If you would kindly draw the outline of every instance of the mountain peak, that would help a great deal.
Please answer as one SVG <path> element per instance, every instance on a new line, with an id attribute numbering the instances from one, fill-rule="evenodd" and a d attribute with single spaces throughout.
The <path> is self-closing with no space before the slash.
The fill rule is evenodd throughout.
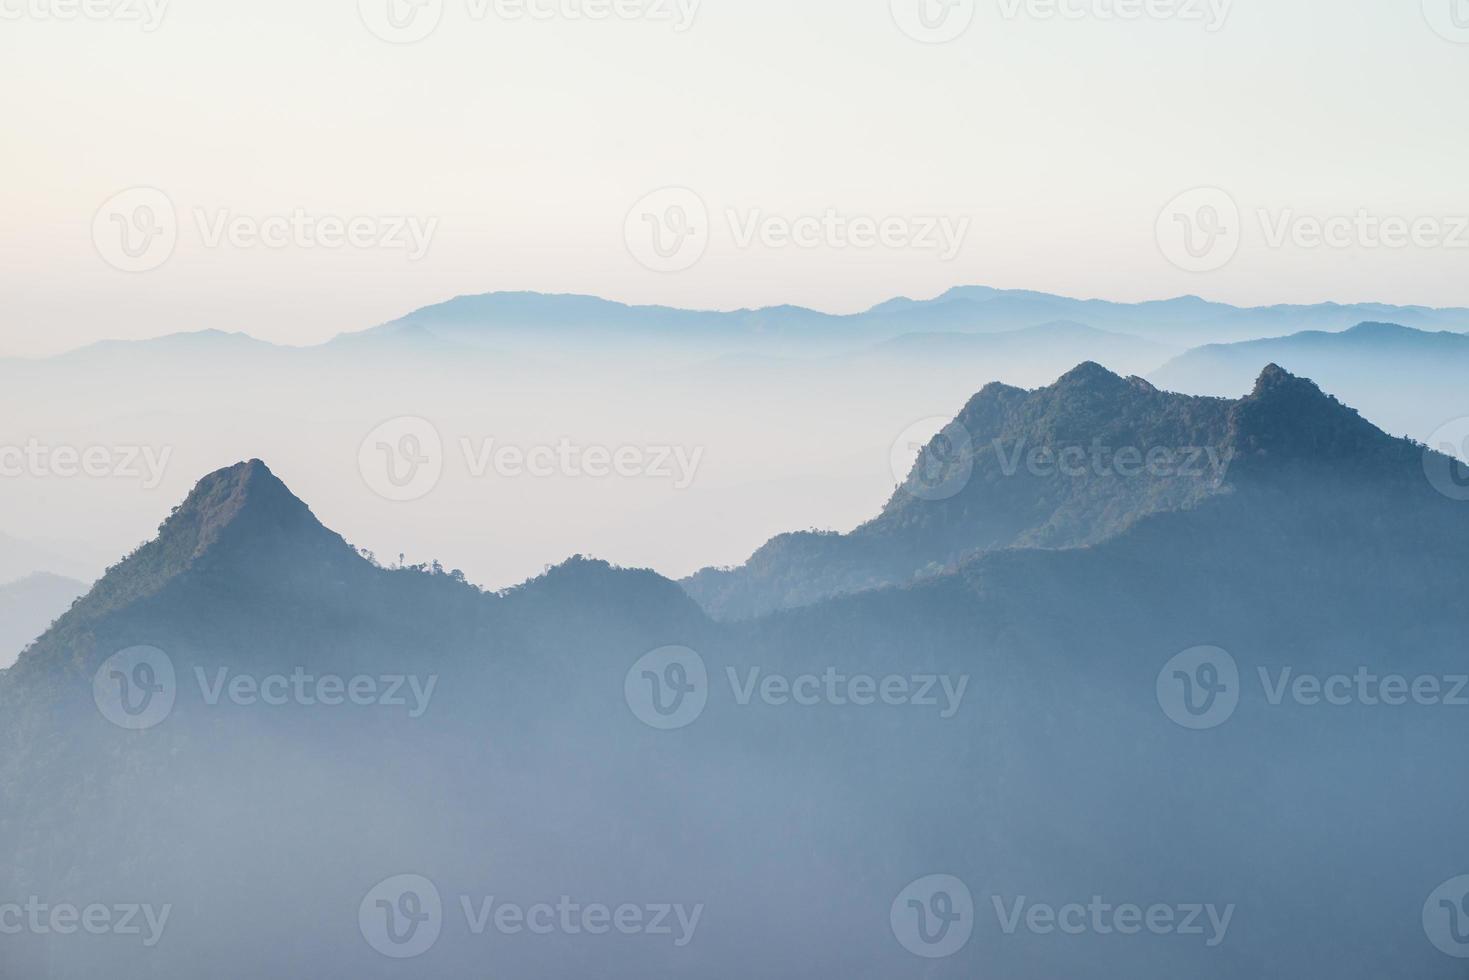
<path id="1" fill-rule="evenodd" d="M 260 459 L 251 459 L 213 472 L 202 478 L 159 528 L 158 535 L 109 570 L 85 601 L 91 612 L 106 610 L 157 592 L 184 573 L 212 573 L 228 568 L 232 586 L 249 582 L 272 588 L 289 587 L 289 583 L 303 576 L 321 575 L 362 560 L 340 536 L 323 526 L 312 513 Z"/>
<path id="2" fill-rule="evenodd" d="M 1257 380 L 1254 391 L 1256 394 L 1278 388 L 1300 380 L 1276 363 L 1271 362 L 1263 369 Z M 1305 382 L 1314 387 L 1310 382 Z"/>
<path id="3" fill-rule="evenodd" d="M 309 510 L 271 471 L 261 459 L 251 459 L 210 473 L 200 479 L 189 494 L 159 529 L 159 541 L 178 546 L 180 558 L 186 554 L 191 559 L 202 554 L 224 534 L 227 528 L 241 521 L 278 523 L 284 518 L 293 517 L 298 520 L 303 512 L 309 517 Z"/>
<path id="4" fill-rule="evenodd" d="M 1096 362 L 1085 361 L 1061 376 L 1054 385 L 1055 388 L 1087 389 L 1108 388 L 1126 384 L 1124 379 Z"/>
<path id="5" fill-rule="evenodd" d="M 1299 460 L 1356 459 L 1372 457 L 1374 446 L 1381 446 L 1394 442 L 1355 411 L 1325 392 L 1311 380 L 1294 375 L 1272 362 L 1261 373 L 1252 392 L 1234 405 L 1238 447 L 1244 453 Z"/>
<path id="6" fill-rule="evenodd" d="M 1342 405 L 1333 397 L 1325 393 L 1314 381 L 1293 374 L 1275 362 L 1266 365 L 1258 377 L 1251 394 L 1244 401 L 1256 400 L 1277 402 L 1292 401 L 1299 407 L 1307 403 L 1325 403 L 1352 414 L 1356 413 Z"/>

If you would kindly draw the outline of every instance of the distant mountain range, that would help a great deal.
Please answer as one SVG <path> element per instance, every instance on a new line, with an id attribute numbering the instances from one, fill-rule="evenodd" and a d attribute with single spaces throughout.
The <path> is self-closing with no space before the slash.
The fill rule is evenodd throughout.
<path id="1" fill-rule="evenodd" d="M 831 314 L 792 305 L 730 311 L 689 310 L 662 306 L 635 306 L 587 295 L 502 292 L 456 297 L 369 329 L 346 333 L 316 348 L 282 348 L 299 352 L 326 349 L 339 353 L 416 350 L 422 352 L 444 351 L 600 348 L 649 341 L 671 350 L 760 350 L 770 353 L 849 351 L 912 334 L 965 334 L 1014 332 L 1061 322 L 1132 336 L 1176 350 L 1212 343 L 1254 339 L 1308 330 L 1335 332 L 1366 322 L 1388 322 L 1422 330 L 1469 331 L 1469 309 L 1363 303 L 1240 307 L 1189 296 L 1136 303 L 1077 299 L 1032 291 L 961 285 L 928 300 L 892 299 L 860 313 Z M 140 345 L 156 356 L 181 356 L 204 351 L 250 356 L 281 348 L 239 334 L 208 330 L 145 341 L 98 343 L 63 358 L 114 357 Z"/>
<path id="2" fill-rule="evenodd" d="M 484 584 L 521 581 L 548 562 L 584 548 L 683 578 L 705 564 L 731 565 L 789 527 L 851 530 L 868 519 L 901 479 L 887 464 L 889 446 L 920 418 L 951 417 L 987 382 L 1034 389 L 1084 361 L 1185 394 L 1241 397 L 1269 362 L 1318 381 L 1392 433 L 1427 441 L 1448 420 L 1469 415 L 1451 347 L 1469 326 L 1467 311 L 1365 304 L 1237 308 L 1192 297 L 1128 304 L 963 286 L 930 300 L 898 299 L 843 317 L 792 307 L 716 312 L 630 306 L 592 297 L 510 293 L 462 297 L 311 348 L 282 347 L 239 335 L 207 331 L 134 342 L 107 342 L 43 361 L 0 360 L 0 448 L 27 442 L 136 447 L 171 453 L 161 493 L 173 499 L 188 491 L 186 477 L 253 454 L 270 458 L 285 472 L 320 471 L 312 499 L 366 546 L 395 555 L 412 539 Z M 462 440 L 556 444 L 561 438 L 615 449 L 627 438 L 703 452 L 704 466 L 686 492 L 649 480 L 513 482 L 467 475 Z M 156 527 L 164 501 L 132 481 L 57 481 L 37 477 L 0 485 L 0 503 L 10 514 L 40 514 L 36 535 L 75 536 L 79 514 L 95 523 L 81 533 L 120 552 Z M 445 473 L 432 502 L 435 522 L 407 525 L 408 508 L 379 511 L 356 474 L 358 445 L 388 417 L 422 417 L 444 436 Z M 1197 346 L 1308 330 L 1312 344 L 1277 341 L 1234 349 Z M 15 560 L 2 580 L 45 570 L 88 581 L 96 573 Z M 596 510 L 596 528 L 575 528 L 558 516 Z M 469 524 L 485 525 L 477 537 L 459 532 Z M 1389 319 L 1400 327 L 1358 328 Z"/>
<path id="3" fill-rule="evenodd" d="M 1178 356 L 1150 375 L 1157 383 L 1188 391 L 1225 395 L 1238 391 L 1242 383 L 1247 385 L 1262 358 L 1287 364 L 1354 385 L 1374 375 L 1378 380 L 1390 380 L 1395 372 L 1406 371 L 1416 385 L 1426 381 L 1436 383 L 1452 373 L 1462 382 L 1469 359 L 1469 334 L 1444 331 L 1427 332 L 1392 323 L 1364 322 L 1342 332 L 1307 331 L 1280 337 L 1202 346 Z"/>
<path id="4" fill-rule="evenodd" d="M 519 587 L 490 595 L 434 569 L 380 568 L 331 531 L 258 460 L 207 475 L 146 544 L 118 564 L 0 679 L 0 876 L 13 894 L 173 904 L 168 936 L 152 949 L 116 936 L 4 936 L 7 969 L 27 978 L 190 978 L 221 968 L 241 976 L 459 977 L 493 964 L 506 975 L 694 975 L 893 977 L 1044 976 L 1169 978 L 1453 976 L 1453 964 L 1423 936 L 1424 899 L 1469 865 L 1461 824 L 1465 793 L 1447 750 L 1469 735 L 1463 709 L 1418 703 L 1273 701 L 1261 678 L 1462 675 L 1469 513 L 1428 479 L 1448 459 L 1386 434 L 1309 382 L 1271 365 L 1239 401 L 1179 396 L 1085 363 L 1043 391 L 987 386 L 922 454 L 900 493 L 862 533 L 773 543 L 766 563 L 704 582 L 703 600 L 742 622 L 715 622 L 669 579 L 578 557 Z M 702 925 L 684 947 L 658 937 L 474 933 L 460 907 L 478 894 L 504 902 L 701 903 Z M 1199 903 L 1232 909 L 1227 936 L 1068 934 L 1002 927 L 1015 902 L 1091 903 Z M 892 934 L 905 885 L 936 872 L 960 877 L 972 893 L 972 939 L 949 959 L 916 960 Z M 423 957 L 403 963 L 374 952 L 366 929 L 374 885 L 405 872 L 430 878 L 443 899 L 442 934 Z M 432 698 L 333 706 L 288 696 L 278 705 L 248 696 L 253 682 L 297 675 L 435 680 Z M 1173 657 L 1197 647 L 1223 650 L 1238 674 L 1195 676 L 1237 707 L 1216 729 L 1188 730 L 1169 716 Z M 651 673 L 703 706 L 684 728 L 658 731 L 633 696 Z M 171 709 L 144 731 L 123 730 L 100 709 L 123 680 L 148 699 L 169 691 Z M 872 701 L 805 699 L 805 677 L 873 678 Z M 1216 447 L 1232 460 L 1218 479 L 1181 472 L 1177 449 Z M 108 667 L 114 654 L 144 644 L 167 656 L 170 674 Z M 1050 450 L 1007 473 L 994 439 Z M 697 656 L 666 675 L 642 666 L 672 644 Z M 910 695 L 925 677 L 936 700 Z"/>
<path id="5" fill-rule="evenodd" d="M 1131 304 L 1099 300 L 1081 300 L 1030 291 L 964 285 L 929 300 L 894 299 L 857 314 L 835 315 L 792 306 L 722 312 L 685 310 L 653 306 L 631 306 L 589 296 L 505 293 L 465 296 L 425 308 L 371 330 L 339 337 L 333 345 L 359 346 L 377 340 L 405 338 L 471 347 L 546 343 L 548 333 L 561 342 L 599 345 L 641 339 L 697 347 L 716 344 L 776 350 L 821 350 L 874 342 L 914 333 L 986 333 L 1015 331 L 1063 320 L 1134 336 L 1178 349 L 1209 342 L 1255 338 L 1306 329 L 1343 330 L 1367 320 L 1388 320 L 1415 328 L 1469 330 L 1469 310 L 1365 304 L 1328 304 L 1242 308 L 1191 297 Z"/>

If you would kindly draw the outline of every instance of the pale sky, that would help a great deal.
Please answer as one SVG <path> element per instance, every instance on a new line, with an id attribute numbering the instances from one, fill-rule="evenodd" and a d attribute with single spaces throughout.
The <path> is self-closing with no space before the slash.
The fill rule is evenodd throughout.
<path id="1" fill-rule="evenodd" d="M 457 294 L 506 289 L 589 292 L 627 301 L 724 308 L 789 302 L 847 312 L 896 295 L 927 296 L 964 282 L 1130 300 L 1191 293 L 1242 304 L 1363 300 L 1469 306 L 1469 234 L 1456 235 L 1455 216 L 1468 215 L 1469 99 L 1469 1 L 1456 0 L 1232 0 L 1220 25 L 1207 0 L 1146 0 L 1169 17 L 1118 20 L 1118 0 L 965 0 L 948 14 L 973 21 L 949 43 L 922 44 L 901 30 L 890 0 L 614 0 L 619 9 L 667 8 L 671 19 L 572 19 L 566 11 L 613 9 L 613 0 L 443 0 L 438 28 L 415 44 L 387 44 L 367 27 L 389 1 L 323 0 L 169 0 L 153 31 L 133 19 L 60 19 L 83 0 L 0 0 L 0 167 L 0 355 L 43 355 L 100 339 L 218 328 L 292 344 L 314 343 Z M 844 218 L 968 221 L 966 234 L 951 259 L 932 248 L 739 243 L 738 226 L 755 215 L 789 222 L 830 210 Z M 1180 193 L 1200 186 L 1223 188 L 1242 212 L 1239 253 L 1223 268 L 1191 273 L 1171 264 L 1155 237 L 1161 210 Z M 638 263 L 623 233 L 634 202 L 665 186 L 692 189 L 709 210 L 708 249 L 692 268 L 660 273 Z M 109 265 L 93 236 L 101 205 L 135 186 L 162 190 L 177 215 L 177 244 L 161 267 L 128 273 Z M 422 258 L 392 247 L 311 247 L 293 234 L 280 248 L 209 240 L 221 217 L 253 223 L 298 212 L 313 222 L 369 217 L 384 236 L 399 217 L 432 229 Z M 1437 221 L 1450 243 L 1398 247 L 1270 245 L 1271 229 L 1284 218 L 1356 216 Z M 84 0 L 93 13 L 153 17 L 161 0 Z M 1056 3 L 1076 16 L 1044 17 Z M 547 17 L 518 16 L 527 2 Z"/>

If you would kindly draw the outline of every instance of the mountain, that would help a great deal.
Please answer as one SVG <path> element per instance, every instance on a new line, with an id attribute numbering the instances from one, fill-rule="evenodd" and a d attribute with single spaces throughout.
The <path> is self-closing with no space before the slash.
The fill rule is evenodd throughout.
<path id="1" fill-rule="evenodd" d="M 207 331 L 127 343 L 115 341 L 44 361 L 0 361 L 0 448 L 40 444 L 107 453 L 119 473 L 106 479 L 64 480 L 45 472 L 4 481 L 0 507 L 27 536 L 83 537 L 119 555 L 153 532 L 167 504 L 187 493 L 191 478 L 234 460 L 258 456 L 288 468 L 320 463 L 304 493 L 358 544 L 386 555 L 419 547 L 494 589 L 525 580 L 550 560 L 588 549 L 622 564 L 653 567 L 675 578 L 742 562 L 762 543 L 790 528 L 852 528 L 870 518 L 894 488 L 888 450 L 917 420 L 953 416 L 987 381 L 1034 389 L 1085 360 L 1192 395 L 1221 392 L 1160 382 L 1154 373 L 1170 356 L 1201 344 L 1387 319 L 1426 329 L 1469 329 L 1463 311 L 1329 305 L 1243 309 L 1191 297 L 1122 304 L 987 287 L 960 287 L 933 298 L 897 299 L 840 316 L 788 306 L 726 311 L 631 305 L 594 297 L 511 292 L 459 297 L 314 347 L 268 346 L 238 334 Z M 445 464 L 431 497 L 410 506 L 386 506 L 357 476 L 358 449 L 371 432 L 397 418 L 424 419 L 440 435 Z M 505 479 L 483 466 L 486 447 L 531 453 L 564 441 L 591 451 L 637 450 L 649 464 L 674 450 L 702 459 L 693 476 L 587 478 L 561 470 L 543 479 Z M 1388 401 L 1389 387 L 1343 386 L 1335 376 L 1278 356 L 1273 361 L 1323 382 L 1390 431 L 1427 441 L 1446 420 L 1466 415 L 1443 384 L 1426 387 L 1432 398 Z M 90 581 L 102 565 L 87 570 L 36 564 L 0 569 L 0 581 L 42 570 Z M 1260 357 L 1227 395 L 1238 398 L 1271 357 Z"/>
<path id="2" fill-rule="evenodd" d="M 792 305 L 732 310 L 704 310 L 629 304 L 588 295 L 507 291 L 461 296 L 409 312 L 384 324 L 341 334 L 327 343 L 308 347 L 282 347 L 236 333 L 206 330 L 137 341 L 103 341 L 57 357 L 40 360 L 0 359 L 0 365 L 17 368 L 59 361 L 85 365 L 119 357 L 142 356 L 164 362 L 201 357 L 226 357 L 265 362 L 365 354 L 376 350 L 460 356 L 486 351 L 502 357 L 533 352 L 546 356 L 568 349 L 617 353 L 619 349 L 650 344 L 678 353 L 759 351 L 769 354 L 852 352 L 909 335 L 1012 333 L 1059 324 L 1127 335 L 1176 350 L 1303 331 L 1340 332 L 1365 321 L 1399 324 L 1422 331 L 1469 331 L 1469 309 L 1362 303 L 1239 307 L 1191 296 L 1131 303 L 980 286 L 958 286 L 930 299 L 895 298 L 856 313 L 834 314 Z"/>
<path id="3" fill-rule="evenodd" d="M 1469 329 L 1469 311 L 1371 303 L 1347 304 L 1278 305 L 1261 307 L 1238 307 L 1190 296 L 1135 303 L 1125 303 L 1093 299 L 1083 300 L 1024 290 L 998 290 L 988 287 L 960 286 L 928 301 L 910 304 L 897 311 L 899 315 L 925 315 L 994 330 L 1021 320 L 1037 323 L 1055 319 L 1076 320 L 1098 328 L 1116 330 L 1175 345 L 1198 345 L 1206 335 L 1215 340 L 1238 340 L 1278 334 L 1285 330 L 1317 329 L 1336 332 L 1366 320 L 1388 320 L 1423 329 Z"/>
<path id="4" fill-rule="evenodd" d="M 1469 366 L 1469 334 L 1445 331 L 1430 332 L 1393 323 L 1365 322 L 1341 332 L 1306 331 L 1282 337 L 1200 347 L 1179 356 L 1148 376 L 1157 385 L 1197 394 L 1233 394 L 1243 390 L 1260 362 L 1272 361 L 1320 380 L 1390 430 L 1424 439 L 1449 420 L 1469 415 L 1463 381 Z"/>
<path id="5" fill-rule="evenodd" d="M 1267 366 L 1250 395 L 1237 401 L 1165 393 L 1139 377 L 1125 379 L 1093 363 L 1084 363 L 1045 388 L 1028 391 L 993 383 L 974 396 L 952 423 L 921 448 L 913 468 L 879 515 L 848 534 L 806 532 L 782 535 L 765 544 L 741 567 L 704 570 L 685 580 L 685 588 L 717 619 L 743 619 L 849 592 L 910 582 L 947 570 L 977 553 L 1009 548 L 1076 548 L 1106 540 L 1151 514 L 1192 508 L 1212 497 L 1237 491 L 1240 479 L 1253 479 L 1250 420 L 1292 391 L 1301 408 L 1345 426 L 1356 417 L 1307 382 L 1300 382 L 1275 365 Z"/>
<path id="6" fill-rule="evenodd" d="M 1031 291 L 963 285 L 929 300 L 893 299 L 856 314 L 829 314 L 790 305 L 731 311 L 685 310 L 659 306 L 634 306 L 590 296 L 505 292 L 462 297 L 411 312 L 403 317 L 361 333 L 342 335 L 334 345 L 392 338 L 406 332 L 468 346 L 544 345 L 551 336 L 559 343 L 598 348 L 654 339 L 678 347 L 766 350 L 770 352 L 841 349 L 915 333 L 985 333 L 1015 331 L 1064 320 L 1131 335 L 1177 348 L 1303 329 L 1342 330 L 1364 320 L 1391 320 L 1416 327 L 1469 330 L 1469 310 L 1366 304 L 1327 304 L 1243 308 L 1189 297 L 1138 303 L 1077 299 Z"/>
<path id="7" fill-rule="evenodd" d="M 1455 965 L 1423 936 L 1424 900 L 1469 865 L 1460 827 L 1466 794 L 1445 751 L 1469 734 L 1449 696 L 1469 622 L 1462 557 L 1469 542 L 1464 504 L 1439 493 L 1424 473 L 1447 460 L 1382 432 L 1307 381 L 1272 366 L 1240 401 L 1180 397 L 1084 364 L 1043 392 L 989 387 L 959 417 L 976 430 L 1091 441 L 1218 439 L 1238 455 L 1218 485 L 1161 474 L 1129 489 L 1119 479 L 1075 477 L 1076 487 L 1033 477 L 1044 503 L 1028 510 L 1003 487 L 938 500 L 918 468 L 906 484 L 936 499 L 894 499 L 880 518 L 925 547 L 951 533 L 1023 539 L 908 585 L 853 592 L 739 623 L 713 623 L 673 581 L 579 557 L 504 593 L 485 593 L 433 568 L 379 568 L 329 528 L 258 460 L 206 475 L 144 547 L 118 564 L 0 679 L 0 878 L 12 893 L 54 903 L 147 903 L 172 915 L 155 946 L 135 936 L 21 932 L 0 943 L 6 975 L 55 980 L 237 976 L 457 977 L 494 965 L 499 975 L 862 977 L 1073 976 L 1077 977 L 1454 976 Z M 1201 645 L 1221 650 L 1238 674 L 1195 675 L 1233 714 L 1203 731 L 1170 720 L 1173 657 Z M 927 907 L 970 935 L 945 958 L 916 959 L 906 888 L 934 873 L 959 877 L 970 892 Z M 1111 912 L 1087 911 L 1080 932 L 1045 929 L 1046 909 L 1159 906 L 1152 931 L 1119 932 Z M 596 935 L 574 909 L 633 907 L 646 927 Z M 434 939 L 406 961 L 383 925 L 384 908 L 406 914 L 385 927 Z M 1437 701 L 1380 698 L 1390 674 L 1421 696 L 1436 679 Z M 395 887 L 399 875 L 427 878 L 440 902 Z M 546 904 L 550 931 L 525 929 L 527 908 Z M 125 702 L 157 724 L 113 724 Z"/>
<path id="8" fill-rule="evenodd" d="M 0 669 L 10 666 L 23 648 L 42 634 L 52 622 L 64 612 L 72 602 L 87 592 L 88 588 L 83 582 L 47 573 L 35 573 L 18 580 L 0 585 Z"/>

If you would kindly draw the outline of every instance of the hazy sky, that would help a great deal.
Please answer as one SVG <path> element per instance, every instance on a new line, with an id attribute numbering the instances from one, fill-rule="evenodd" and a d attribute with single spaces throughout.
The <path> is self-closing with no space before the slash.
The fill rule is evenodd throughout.
<path id="1" fill-rule="evenodd" d="M 1457 234 L 1454 216 L 1469 214 L 1464 178 L 1468 126 L 1469 0 L 1212 0 L 1013 0 L 921 0 L 941 32 L 969 26 L 948 44 L 919 43 L 918 0 L 421 0 L 312 0 L 167 0 L 131 0 L 0 0 L 0 81 L 6 93 L 0 140 L 0 354 L 45 354 L 99 339 L 219 327 L 285 343 L 313 343 L 455 294 L 507 289 L 593 292 L 628 301 L 723 307 L 790 302 L 845 312 L 897 294 L 928 295 L 962 282 L 1131 299 L 1187 293 L 1244 303 L 1338 299 L 1469 305 L 1469 232 Z M 1159 214 L 1179 193 L 1201 186 L 1221 187 L 1240 210 L 1238 255 L 1220 269 L 1184 272 L 1158 247 Z M 707 252 L 681 272 L 651 271 L 628 246 L 629 210 L 648 193 L 668 186 L 689 188 L 708 209 Z M 96 238 L 123 232 L 103 203 L 136 186 L 162 191 L 177 220 L 171 258 L 147 272 L 120 272 Z M 1339 248 L 1299 238 L 1294 220 L 1358 215 L 1373 219 L 1434 219 L 1444 241 L 1371 248 L 1354 229 Z M 831 212 L 839 221 L 896 219 L 892 242 L 859 249 L 827 229 L 800 245 L 782 243 L 779 224 Z M 357 217 L 360 245 L 329 248 L 265 219 L 298 214 L 311 234 Z M 910 241 L 927 220 L 968 226 L 952 257 Z M 439 26 L 416 44 L 386 43 L 388 2 L 409 31 Z M 775 230 L 740 244 L 753 218 L 776 218 Z M 280 241 L 269 248 L 242 237 L 261 224 Z M 1129 4 L 1161 15 L 1124 20 Z"/>

